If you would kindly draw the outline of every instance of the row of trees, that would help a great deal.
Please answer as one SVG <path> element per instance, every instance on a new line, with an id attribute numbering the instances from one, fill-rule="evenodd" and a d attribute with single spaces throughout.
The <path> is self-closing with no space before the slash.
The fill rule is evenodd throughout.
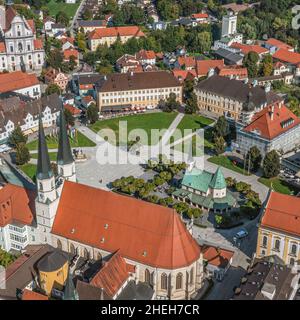
<path id="1" fill-rule="evenodd" d="M 18 125 L 12 132 L 10 135 L 9 139 L 9 143 L 16 151 L 16 156 L 15 160 L 17 165 L 22 165 L 26 163 L 30 160 L 30 154 L 28 149 L 26 146 L 27 140 L 27 136 L 24 135 L 20 127 Z"/>
<path id="2" fill-rule="evenodd" d="M 269 54 L 264 56 L 261 62 L 259 56 L 255 51 L 251 51 L 244 57 L 243 61 L 243 65 L 247 68 L 249 77 L 253 78 L 259 76 L 269 76 L 272 74 L 273 70 L 273 59 L 271 55 Z"/>

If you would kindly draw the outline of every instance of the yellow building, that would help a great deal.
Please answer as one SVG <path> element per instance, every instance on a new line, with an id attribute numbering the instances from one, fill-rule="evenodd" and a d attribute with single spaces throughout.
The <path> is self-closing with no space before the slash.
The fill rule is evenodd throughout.
<path id="1" fill-rule="evenodd" d="M 260 223 L 258 231 L 258 236 L 256 254 L 258 258 L 266 256 L 276 255 L 283 260 L 286 265 L 295 265 L 295 262 L 299 264 L 300 256 L 300 197 L 286 195 L 271 191 L 268 197 Z"/>
<path id="2" fill-rule="evenodd" d="M 58 251 L 53 252 L 49 253 L 45 256 L 38 262 L 37 267 L 39 274 L 39 280 L 41 289 L 49 296 L 51 296 L 52 290 L 55 289 L 62 291 L 67 280 L 68 276 L 68 259 L 63 253 Z"/>
<path id="3" fill-rule="evenodd" d="M 119 74 L 112 74 L 105 77 L 102 81 L 98 83 L 97 92 L 97 102 L 100 111 L 119 111 L 123 108 L 155 108 L 161 100 L 167 100 L 171 93 L 174 93 L 178 102 L 182 104 L 182 86 L 176 78 L 170 73 L 166 71 L 156 71 L 154 72 L 150 72 Z"/>

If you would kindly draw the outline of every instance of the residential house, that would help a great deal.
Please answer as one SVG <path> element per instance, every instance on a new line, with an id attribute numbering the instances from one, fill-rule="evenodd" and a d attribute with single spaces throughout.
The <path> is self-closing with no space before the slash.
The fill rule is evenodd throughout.
<path id="1" fill-rule="evenodd" d="M 13 92 L 31 97 L 32 98 L 41 98 L 41 86 L 39 80 L 35 74 L 29 74 L 19 71 L 8 73 L 4 73 L 0 74 L 0 94 Z"/>
<path id="2" fill-rule="evenodd" d="M 295 50 L 293 47 L 281 41 L 274 38 L 269 38 L 264 44 L 265 47 L 269 50 L 271 54 L 273 54 L 280 49 L 283 49 L 292 52 L 296 51 Z"/>
<path id="3" fill-rule="evenodd" d="M 224 60 L 197 60 L 196 63 L 196 73 L 198 78 L 205 77 L 206 77 L 211 69 L 214 69 L 218 67 L 223 67 L 224 65 Z"/>
<path id="4" fill-rule="evenodd" d="M 49 68 L 45 74 L 44 76 L 46 85 L 47 84 L 55 84 L 62 90 L 60 91 L 65 91 L 68 84 L 68 76 L 59 70 L 53 69 L 54 68 Z"/>
<path id="5" fill-rule="evenodd" d="M 243 62 L 243 56 L 240 54 L 235 53 L 227 49 L 220 48 L 213 52 L 215 56 L 224 60 L 225 64 L 230 65 L 237 65 L 242 66 Z"/>
<path id="6" fill-rule="evenodd" d="M 91 32 L 95 30 L 96 29 L 102 28 L 106 28 L 107 24 L 107 21 L 105 20 L 78 20 L 78 28 L 79 30 L 83 30 L 84 33 Z"/>
<path id="7" fill-rule="evenodd" d="M 194 13 L 196 14 L 192 14 L 191 17 L 192 22 L 193 26 L 196 26 L 201 24 L 205 24 L 209 23 L 209 17 L 207 13 Z"/>

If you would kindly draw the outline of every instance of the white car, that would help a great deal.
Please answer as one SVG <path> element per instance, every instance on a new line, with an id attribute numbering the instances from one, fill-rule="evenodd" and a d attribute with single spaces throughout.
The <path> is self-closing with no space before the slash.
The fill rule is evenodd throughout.
<path id="1" fill-rule="evenodd" d="M 235 238 L 238 239 L 242 239 L 248 236 L 248 231 L 244 229 L 242 229 L 236 233 Z"/>

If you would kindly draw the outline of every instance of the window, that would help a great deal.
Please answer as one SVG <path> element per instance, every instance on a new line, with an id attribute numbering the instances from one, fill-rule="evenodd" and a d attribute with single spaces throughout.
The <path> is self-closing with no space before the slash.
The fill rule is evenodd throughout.
<path id="1" fill-rule="evenodd" d="M 263 241 L 262 245 L 263 247 L 267 247 L 268 236 L 267 238 L 267 236 L 263 236 Z"/>
<path id="2" fill-rule="evenodd" d="M 87 249 L 85 247 L 84 252 L 84 259 L 87 260 L 89 259 L 89 253 Z"/>
<path id="3" fill-rule="evenodd" d="M 72 243 L 70 246 L 70 250 L 71 254 L 76 255 L 77 254 L 77 250 L 76 250 L 74 245 Z"/>
<path id="4" fill-rule="evenodd" d="M 291 257 L 289 265 L 290 264 L 292 267 L 295 263 L 295 260 L 292 258 Z"/>
<path id="5" fill-rule="evenodd" d="M 166 274 L 164 272 L 161 276 L 161 289 L 163 290 L 167 290 L 167 281 L 168 279 Z"/>
<path id="6" fill-rule="evenodd" d="M 149 284 L 150 285 L 151 276 L 149 271 L 147 268 L 145 271 L 145 283 Z"/>
<path id="7" fill-rule="evenodd" d="M 280 250 L 280 240 L 278 239 L 275 240 L 275 245 L 274 249 L 278 251 Z"/>
<path id="8" fill-rule="evenodd" d="M 176 277 L 176 289 L 182 289 L 182 283 L 183 277 L 182 273 L 179 273 Z"/>
<path id="9" fill-rule="evenodd" d="M 291 249 L 291 250 L 290 254 L 295 255 L 296 255 L 297 251 L 297 245 L 296 244 L 292 244 Z"/>

